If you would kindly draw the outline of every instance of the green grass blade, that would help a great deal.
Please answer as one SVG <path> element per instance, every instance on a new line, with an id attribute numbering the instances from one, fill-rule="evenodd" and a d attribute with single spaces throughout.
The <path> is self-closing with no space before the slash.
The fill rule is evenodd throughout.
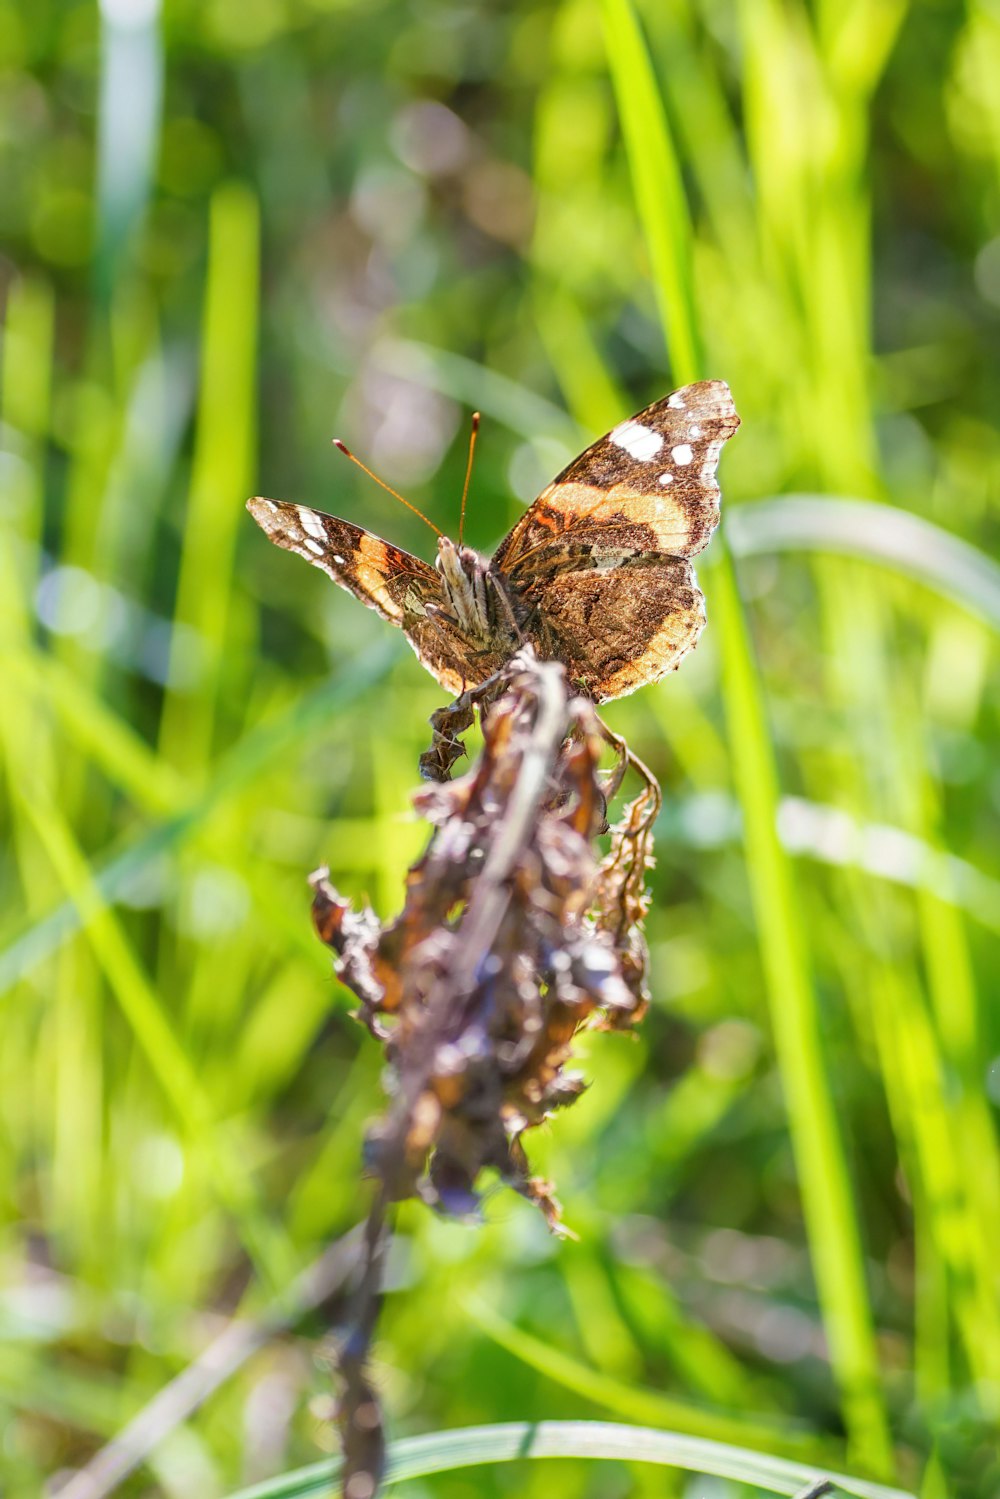
<path id="1" fill-rule="evenodd" d="M 469 1297 L 465 1304 L 470 1317 L 490 1338 L 516 1358 L 553 1381 L 612 1412 L 715 1441 L 735 1443 L 773 1452 L 777 1449 L 817 1458 L 823 1445 L 806 1432 L 796 1431 L 790 1423 L 783 1427 L 724 1414 L 629 1383 L 588 1367 L 576 1358 L 513 1325 L 478 1298 Z"/>
<path id="2" fill-rule="evenodd" d="M 4 445 L 12 451 L 5 464 L 2 510 L 5 540 L 0 552 L 0 637 L 6 642 L 30 633 L 30 600 L 38 568 L 42 525 L 44 444 L 48 431 L 51 398 L 55 299 L 48 284 L 38 279 L 16 279 L 9 288 L 0 352 L 0 426 Z"/>
<path id="3" fill-rule="evenodd" d="M 637 1426 L 601 1422 L 547 1421 L 535 1423 L 524 1422 L 467 1428 L 410 1438 L 391 1445 L 388 1484 L 485 1464 L 545 1458 L 587 1458 L 652 1464 L 720 1478 L 783 1495 L 792 1495 L 820 1479 L 830 1478 L 838 1490 L 862 1499 L 913 1499 L 906 1491 L 704 1440 Z M 328 1494 L 341 1469 L 339 1460 L 332 1460 L 241 1490 L 229 1499 L 304 1499 L 305 1495 Z"/>
<path id="4" fill-rule="evenodd" d="M 723 663 L 723 687 L 735 784 L 743 811 L 748 874 L 807 1227 L 834 1374 L 840 1388 L 845 1424 L 858 1458 L 880 1472 L 892 1472 L 893 1459 L 858 1230 L 843 1145 L 824 1064 L 805 933 L 794 897 L 791 869 L 777 836 L 778 782 L 759 677 L 731 557 L 723 545 L 709 574 L 709 615 L 717 631 Z M 604 0 L 609 59 L 639 212 L 658 282 L 667 341 L 686 352 L 689 363 L 679 365 L 686 380 L 701 375 L 692 291 L 692 231 L 688 212 L 673 201 L 679 189 L 675 149 L 647 51 L 629 0 Z M 667 174 L 666 195 L 651 176 L 650 161 Z"/>
<path id="5" fill-rule="evenodd" d="M 157 825 L 117 855 L 91 859 L 93 887 L 104 903 L 111 903 L 151 863 L 196 835 L 200 826 L 213 810 L 235 797 L 284 754 L 305 743 L 328 726 L 331 717 L 381 681 L 399 657 L 401 646 L 392 636 L 363 655 L 341 673 L 302 698 L 275 719 L 256 725 L 222 760 L 204 794 L 173 817 Z M 66 901 L 11 936 L 0 954 L 0 997 L 82 927 L 85 915 L 73 901 Z"/>
<path id="6" fill-rule="evenodd" d="M 842 1141 L 824 1062 L 804 931 L 796 903 L 792 870 L 777 833 L 778 783 L 758 677 L 731 559 L 724 556 L 711 568 L 710 607 L 722 640 L 723 688 L 733 754 L 733 779 L 743 811 L 747 864 L 776 1045 L 790 1123 L 804 1213 L 833 1368 L 842 1392 L 845 1424 L 860 1457 L 881 1472 L 891 1468 L 891 1451 L 856 1217 Z"/>
<path id="7" fill-rule="evenodd" d="M 52 709 L 65 736 L 84 754 L 92 758 L 116 788 L 130 797 L 139 807 L 162 814 L 171 813 L 190 799 L 190 787 L 96 692 L 93 687 L 56 658 L 41 651 L 27 649 L 20 653 L 6 655 L 2 667 L 26 697 L 32 696 Z"/>
<path id="8" fill-rule="evenodd" d="M 985 1408 L 996 1417 L 997 1359 L 1000 1337 L 995 1289 L 995 1257 L 981 1231 L 987 1215 L 977 1212 L 968 1178 L 980 1167 L 980 1158 L 970 1162 L 966 1152 L 972 1141 L 961 1137 L 963 1117 L 950 1100 L 936 1036 L 916 990 L 889 973 L 884 975 L 879 1003 L 884 1051 L 883 1071 L 895 1070 L 894 1092 L 907 1117 L 898 1123 L 901 1137 L 910 1132 L 931 1234 L 940 1262 L 949 1269 L 951 1310 Z M 989 1170 L 990 1154 L 982 1158 L 983 1167 Z"/>
<path id="9" fill-rule="evenodd" d="M 809 494 L 799 494 L 759 500 L 732 509 L 727 518 L 726 534 L 732 552 L 739 557 L 794 551 L 833 552 L 891 566 L 894 570 L 932 588 L 1000 630 L 1000 564 L 979 549 L 933 523 L 900 508 L 868 500 Z"/>
<path id="10" fill-rule="evenodd" d="M 584 432 L 598 432 L 614 424 L 617 414 L 628 407 L 628 398 L 612 379 L 595 344 L 592 330 L 575 299 L 567 295 L 558 287 L 546 282 L 540 288 L 535 298 L 535 316 L 540 336 L 548 351 L 561 382 L 568 407 Z"/>
<path id="11" fill-rule="evenodd" d="M 861 964 L 845 952 L 843 962 L 856 968 L 846 987 L 865 999 L 859 1032 L 874 1038 L 897 1145 L 912 1198 L 916 1268 L 914 1375 L 932 1430 L 946 1430 L 945 1405 L 960 1344 L 977 1386 L 982 1409 L 992 1409 L 996 1387 L 997 1315 L 993 1245 L 997 1240 L 997 1140 L 980 1080 L 990 1052 L 981 1048 L 976 990 L 962 921 L 953 897 L 961 881 L 953 859 L 936 846 L 939 793 L 928 772 L 927 698 L 919 698 L 896 667 L 899 638 L 913 628 L 908 608 L 896 628 L 890 599 L 875 577 L 852 564 L 828 559 L 819 572 L 827 646 L 824 656 L 833 691 L 859 726 L 860 756 L 842 765 L 838 800 L 864 807 L 874 799 L 898 817 L 917 854 L 916 899 L 912 907 L 869 882 L 846 881 L 854 908 L 848 924 L 863 940 Z M 982 912 L 988 919 L 1000 917 L 1000 903 L 993 889 Z M 967 622 L 962 639 L 986 633 Z M 973 698 L 962 711 L 974 719 Z"/>
<path id="12" fill-rule="evenodd" d="M 154 178 L 160 126 L 164 63 L 158 0 L 132 12 L 113 5 L 101 5 L 101 61 L 96 198 L 98 225 L 96 253 L 93 264 L 96 285 L 102 297 L 110 297 L 129 245 L 143 216 Z"/>
<path id="13" fill-rule="evenodd" d="M 257 200 L 248 187 L 229 182 L 217 190 L 212 201 L 201 376 L 195 452 L 174 620 L 196 631 L 206 648 L 205 678 L 196 694 L 175 689 L 167 692 L 159 742 L 164 758 L 192 775 L 200 775 L 211 759 L 217 698 L 231 607 L 233 557 L 238 529 L 246 524 L 244 504 L 251 487 L 256 405 L 256 368 L 259 218 Z"/>
<path id="14" fill-rule="evenodd" d="M 215 1174 L 220 1196 L 234 1217 L 260 1275 L 273 1289 L 288 1280 L 294 1265 L 281 1232 L 264 1218 L 257 1204 L 254 1189 L 243 1166 L 213 1134 L 212 1107 L 193 1064 L 175 1034 L 119 922 L 107 908 L 94 884 L 86 859 L 55 806 L 35 785 L 18 798 L 26 821 L 32 825 L 60 881 L 80 913 L 80 923 L 150 1069 L 187 1133 L 214 1157 Z"/>
<path id="15" fill-rule="evenodd" d="M 629 0 L 602 0 L 608 59 L 637 206 L 651 262 L 652 279 L 669 352 L 673 382 L 680 385 L 699 378 L 703 363 L 695 311 L 691 259 L 692 230 L 680 165 L 636 14 Z"/>

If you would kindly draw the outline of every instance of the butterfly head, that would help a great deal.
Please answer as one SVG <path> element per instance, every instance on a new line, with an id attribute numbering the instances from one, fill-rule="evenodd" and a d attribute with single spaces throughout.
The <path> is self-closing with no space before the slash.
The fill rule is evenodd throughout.
<path id="1" fill-rule="evenodd" d="M 489 630 L 489 623 L 486 599 L 486 562 L 471 548 L 457 545 L 446 536 L 440 536 L 438 543 L 438 554 L 435 565 L 440 575 L 453 612 L 462 628 L 472 637 L 478 639 L 485 638 Z"/>
<path id="2" fill-rule="evenodd" d="M 475 581 L 485 570 L 485 563 L 478 553 L 471 548 L 457 544 L 448 537 L 442 535 L 438 541 L 438 553 L 435 564 L 444 581 L 447 590 L 451 593 L 475 586 Z"/>

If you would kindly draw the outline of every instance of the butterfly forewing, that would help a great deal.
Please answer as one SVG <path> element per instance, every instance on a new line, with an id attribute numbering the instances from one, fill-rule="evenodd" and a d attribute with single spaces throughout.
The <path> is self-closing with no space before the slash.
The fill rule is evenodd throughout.
<path id="1" fill-rule="evenodd" d="M 644 550 L 689 558 L 705 547 L 719 519 L 719 491 L 715 476 L 722 445 L 740 423 L 727 385 L 721 381 L 704 381 L 683 387 L 623 422 L 574 460 L 542 493 L 499 546 L 494 566 L 515 577 L 519 568 L 532 568 L 539 549 L 557 540 L 593 544 L 615 552 Z"/>
<path id="2" fill-rule="evenodd" d="M 468 682 L 479 680 L 470 646 L 450 617 L 439 573 L 428 563 L 355 524 L 304 506 L 257 497 L 247 502 L 249 511 L 274 544 L 302 556 L 390 622 L 401 627 L 420 661 L 447 690 L 459 693 Z"/>

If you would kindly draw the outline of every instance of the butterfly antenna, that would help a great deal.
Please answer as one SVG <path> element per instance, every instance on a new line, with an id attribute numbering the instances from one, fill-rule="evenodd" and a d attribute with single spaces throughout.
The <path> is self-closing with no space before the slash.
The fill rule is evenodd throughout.
<path id="1" fill-rule="evenodd" d="M 472 418 L 467 464 L 462 496 L 458 544 L 462 545 L 466 504 L 470 482 L 475 448 L 481 417 L 480 412 L 474 412 Z"/>
<path id="2" fill-rule="evenodd" d="M 333 445 L 377 484 L 399 501 L 428 525 L 439 537 L 443 535 L 442 531 L 432 522 L 414 505 L 378 476 L 359 459 L 340 438 L 333 438 Z"/>

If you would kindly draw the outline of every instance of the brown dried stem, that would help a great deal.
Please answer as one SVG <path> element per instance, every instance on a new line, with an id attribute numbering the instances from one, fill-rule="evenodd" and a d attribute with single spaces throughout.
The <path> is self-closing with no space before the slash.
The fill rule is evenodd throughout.
<path id="1" fill-rule="evenodd" d="M 359 1016 L 384 1046 L 395 1085 L 390 1113 L 368 1135 L 368 1165 L 379 1184 L 368 1226 L 353 1323 L 341 1354 L 346 1499 L 371 1499 L 381 1479 L 385 1451 L 377 1402 L 365 1368 L 377 1317 L 388 1206 L 415 1194 L 445 1213 L 468 1215 L 477 1209 L 476 1180 L 487 1166 L 540 1207 L 554 1232 L 565 1232 L 551 1183 L 530 1176 L 522 1134 L 581 1093 L 583 1081 L 565 1070 L 576 1031 L 585 1024 L 619 1028 L 634 1024 L 646 1007 L 645 872 L 652 860 L 652 828 L 661 799 L 651 774 L 599 720 L 590 702 L 569 692 L 562 667 L 523 651 L 492 679 L 433 716 L 434 740 L 420 767 L 436 783 L 417 794 L 414 804 L 435 827 L 428 848 L 408 874 L 404 909 L 384 927 L 370 911 L 354 912 L 330 885 L 326 870 L 312 876 L 316 930 L 337 956 L 337 972 L 360 1000 Z M 594 839 L 607 830 L 606 801 L 618 791 L 628 764 L 642 773 L 646 786 L 611 830 L 611 850 L 598 864 Z M 484 747 L 478 762 L 457 782 L 447 779 L 478 708 L 483 721 Z M 598 768 L 605 745 L 615 749 L 618 764 L 607 774 Z"/>

